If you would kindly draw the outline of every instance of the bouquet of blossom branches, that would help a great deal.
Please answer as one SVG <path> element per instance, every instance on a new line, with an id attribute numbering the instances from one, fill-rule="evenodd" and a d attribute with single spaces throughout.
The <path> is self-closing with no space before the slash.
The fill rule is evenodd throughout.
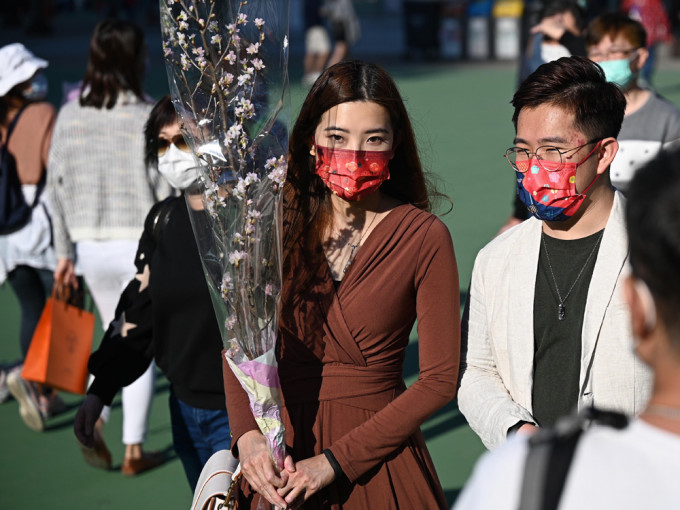
<path id="1" fill-rule="evenodd" d="M 221 329 L 227 360 L 249 397 L 251 409 L 260 428 L 267 439 L 276 464 L 282 468 L 284 451 L 280 388 L 275 353 L 281 283 L 281 244 L 279 226 L 279 199 L 286 174 L 287 134 L 287 113 L 288 0 L 161 0 L 161 21 L 164 54 L 174 106 L 179 115 L 182 132 L 191 147 L 200 168 L 198 181 L 186 194 L 192 224 L 212 300 Z"/>

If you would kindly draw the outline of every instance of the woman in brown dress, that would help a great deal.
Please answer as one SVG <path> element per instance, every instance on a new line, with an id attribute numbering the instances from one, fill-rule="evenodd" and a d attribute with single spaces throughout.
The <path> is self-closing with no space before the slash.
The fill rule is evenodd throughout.
<path id="1" fill-rule="evenodd" d="M 248 408 L 248 398 L 226 364 L 224 373 L 228 409 L 233 436 L 232 447 L 242 466 L 241 508 L 257 508 L 262 497 L 279 507 L 349 509 L 448 508 L 419 426 L 455 396 L 460 347 L 458 274 L 451 238 L 447 227 L 429 211 L 431 204 L 410 121 L 392 77 L 375 65 L 355 61 L 338 63 L 321 74 L 306 99 L 292 133 L 288 177 L 284 192 L 284 249 L 282 311 L 277 350 L 284 407 L 288 456 L 283 471 L 276 472 L 265 442 Z M 417 318 L 420 375 L 407 390 L 401 375 L 410 333 Z"/>

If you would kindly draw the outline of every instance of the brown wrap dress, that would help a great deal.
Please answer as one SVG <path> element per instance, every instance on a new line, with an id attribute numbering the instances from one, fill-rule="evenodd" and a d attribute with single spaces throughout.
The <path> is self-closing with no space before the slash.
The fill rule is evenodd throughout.
<path id="1" fill-rule="evenodd" d="M 448 508 L 420 428 L 422 423 L 455 396 L 460 352 L 459 293 L 457 268 L 450 233 L 444 224 L 433 215 L 407 204 L 396 207 L 377 225 L 365 241 L 336 291 L 329 268 L 322 255 L 318 267 L 293 266 L 292 274 L 284 275 L 283 308 L 278 342 L 279 372 L 285 405 L 283 413 L 288 451 L 295 461 L 315 456 L 329 447 L 348 479 L 336 481 L 306 503 L 302 508 L 361 509 L 425 509 Z M 235 454 L 239 437 L 257 426 L 248 407 L 248 398 L 225 363 L 225 387 Z M 419 372 L 418 380 L 406 389 L 402 374 L 408 338 L 417 317 Z M 258 497 L 243 481 L 240 508 L 257 508 Z M 303 270 L 311 270 L 312 278 L 304 288 L 292 291 Z"/>

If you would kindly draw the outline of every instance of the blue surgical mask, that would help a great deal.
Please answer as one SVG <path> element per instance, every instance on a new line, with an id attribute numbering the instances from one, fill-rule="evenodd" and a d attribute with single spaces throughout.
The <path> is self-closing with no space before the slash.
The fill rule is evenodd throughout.
<path id="1" fill-rule="evenodd" d="M 636 76 L 632 71 L 630 67 L 631 61 L 630 59 L 617 59 L 615 60 L 611 60 L 603 61 L 598 63 L 603 70 L 607 81 L 615 84 L 623 88 L 625 88 L 632 83 Z"/>
<path id="2" fill-rule="evenodd" d="M 31 101 L 39 101 L 43 100 L 47 97 L 48 87 L 48 81 L 46 76 L 41 73 L 37 73 L 31 78 L 29 87 L 23 90 L 22 95 L 27 99 Z"/>

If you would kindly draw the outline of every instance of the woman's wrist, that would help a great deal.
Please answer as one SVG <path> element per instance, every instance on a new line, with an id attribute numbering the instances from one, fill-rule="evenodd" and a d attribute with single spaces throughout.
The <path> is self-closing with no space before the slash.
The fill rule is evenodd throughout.
<path id="1" fill-rule="evenodd" d="M 330 449 L 324 449 L 322 452 L 328 461 L 335 475 L 335 480 L 347 479 L 346 476 L 340 465 L 337 461 L 335 457 Z"/>

